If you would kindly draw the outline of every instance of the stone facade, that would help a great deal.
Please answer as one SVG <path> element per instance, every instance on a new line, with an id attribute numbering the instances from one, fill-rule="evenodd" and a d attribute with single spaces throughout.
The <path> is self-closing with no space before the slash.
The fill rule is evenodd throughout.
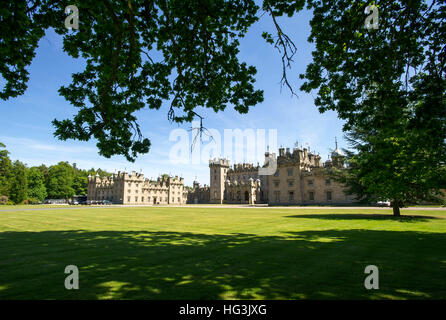
<path id="1" fill-rule="evenodd" d="M 285 205 L 292 205 L 349 204 L 355 202 L 354 197 L 345 195 L 345 186 L 333 180 L 330 176 L 330 172 L 334 167 L 340 169 L 344 167 L 343 156 L 336 146 L 329 160 L 322 163 L 320 156 L 312 153 L 307 148 L 299 149 L 279 148 L 279 154 L 265 152 L 265 162 L 263 166 L 246 163 L 236 164 L 231 167 L 228 159 L 213 159 L 209 160 L 210 178 L 210 185 L 202 186 L 195 180 L 192 188 L 185 188 L 183 178 L 164 175 L 155 180 L 145 179 L 143 174 L 120 172 L 109 177 L 88 176 L 88 192 L 87 199 L 99 201 L 107 200 L 116 204 L 132 204 L 137 205 L 160 204 L 171 204 L 176 205 L 188 203 L 192 204 L 207 203 L 221 204 L 225 203 Z M 259 175 L 259 170 L 266 167 L 267 160 L 273 159 L 277 165 L 277 169 L 273 175 Z"/>
<path id="2" fill-rule="evenodd" d="M 222 204 L 224 200 L 224 196 L 225 182 L 228 171 L 230 166 L 229 164 L 229 160 L 225 159 L 214 159 L 209 161 L 210 173 L 210 203 Z"/>
<path id="3" fill-rule="evenodd" d="M 187 203 L 190 204 L 206 204 L 210 203 L 210 187 L 206 185 L 202 186 L 196 181 L 194 181 L 193 184 L 193 188 L 189 189 L 187 193 Z"/>
<path id="4" fill-rule="evenodd" d="M 276 205 L 349 204 L 355 202 L 354 197 L 345 195 L 345 186 L 333 180 L 329 175 L 333 167 L 341 169 L 344 167 L 342 152 L 337 147 L 331 154 L 331 160 L 322 163 L 320 156 L 312 153 L 307 149 L 294 148 L 291 152 L 289 148 L 280 148 L 278 157 L 273 153 L 265 152 L 265 159 L 273 157 L 277 164 L 277 171 L 272 175 L 259 175 L 260 166 L 246 163 L 229 166 L 229 161 L 225 159 L 214 159 L 210 161 L 210 187 L 211 203 L 244 203 L 248 204 L 265 203 Z"/>
<path id="5" fill-rule="evenodd" d="M 116 204 L 132 204 L 136 205 L 149 204 L 182 204 L 186 203 L 187 197 L 187 193 L 184 188 L 184 179 L 182 178 L 167 176 L 160 177 L 156 180 L 145 179 L 143 174 L 134 172 L 130 174 L 126 172 L 119 172 L 109 177 L 88 176 L 88 189 L 87 200 L 102 201 L 106 200 Z"/>
<path id="6" fill-rule="evenodd" d="M 227 171 L 225 183 L 224 197 L 225 203 L 244 203 L 248 204 L 261 203 L 265 201 L 261 187 L 264 176 L 258 176 L 260 165 L 255 166 L 252 164 L 244 163 L 242 164 L 236 164 Z"/>

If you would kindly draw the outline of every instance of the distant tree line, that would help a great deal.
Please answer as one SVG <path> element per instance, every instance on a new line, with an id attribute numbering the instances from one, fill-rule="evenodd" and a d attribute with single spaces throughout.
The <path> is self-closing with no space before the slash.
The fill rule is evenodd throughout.
<path id="1" fill-rule="evenodd" d="M 9 153 L 6 149 L 6 146 L 0 142 L 0 204 L 12 204 L 35 203 L 43 202 L 45 198 L 58 199 L 68 199 L 76 195 L 86 195 L 87 191 L 88 175 L 110 176 L 110 173 L 100 169 L 93 169 L 88 170 L 80 169 L 75 166 L 67 162 L 62 162 L 48 167 L 44 164 L 37 166 L 29 167 L 18 160 L 12 161 L 9 157 Z"/>

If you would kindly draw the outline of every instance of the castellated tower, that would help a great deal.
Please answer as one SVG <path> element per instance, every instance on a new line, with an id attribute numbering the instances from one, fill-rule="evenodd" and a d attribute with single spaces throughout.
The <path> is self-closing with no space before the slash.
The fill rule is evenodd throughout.
<path id="1" fill-rule="evenodd" d="M 217 203 L 222 204 L 224 199 L 224 189 L 227 172 L 229 168 L 230 164 L 228 159 L 212 159 L 209 161 L 210 173 L 210 203 Z"/>

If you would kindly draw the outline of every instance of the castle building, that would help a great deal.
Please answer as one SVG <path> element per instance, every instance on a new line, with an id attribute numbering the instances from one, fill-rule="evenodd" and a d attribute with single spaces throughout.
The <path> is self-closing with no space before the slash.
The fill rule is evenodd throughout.
<path id="1" fill-rule="evenodd" d="M 330 173 L 335 168 L 340 169 L 344 168 L 344 156 L 337 147 L 331 154 L 331 160 L 322 163 L 320 156 L 310 152 L 307 148 L 294 148 L 291 152 L 289 148 L 279 148 L 279 155 L 266 151 L 265 159 L 272 157 L 277 165 L 277 169 L 272 175 L 262 175 L 259 169 L 267 167 L 266 162 L 262 167 L 247 163 L 237 164 L 231 167 L 228 159 L 211 159 L 209 164 L 210 172 L 210 184 L 209 188 L 210 198 L 210 203 L 237 203 L 246 204 L 267 203 L 271 205 L 279 205 L 344 204 L 355 203 L 354 196 L 344 194 L 345 186 L 333 180 Z"/>
<path id="2" fill-rule="evenodd" d="M 210 175 L 210 203 L 215 203 L 222 204 L 224 200 L 225 181 L 230 166 L 229 164 L 229 160 L 225 159 L 214 159 L 209 161 Z"/>
<path id="3" fill-rule="evenodd" d="M 259 172 L 260 166 L 247 163 L 236 164 L 230 169 L 227 172 L 225 183 L 224 199 L 226 203 L 247 203 L 252 204 L 259 203 L 263 203 L 267 200 L 264 197 L 264 191 L 261 187 L 264 180 L 264 176 L 259 176 Z"/>
<path id="4" fill-rule="evenodd" d="M 88 187 L 87 200 L 94 201 L 102 201 L 106 200 L 116 204 L 133 204 L 137 205 L 148 204 L 182 204 L 186 203 L 187 197 L 187 193 L 184 188 L 184 179 L 177 176 L 173 177 L 165 175 L 160 177 L 156 180 L 145 179 L 143 174 L 134 172 L 130 173 L 124 172 L 119 172 L 109 177 L 88 176 Z"/>
<path id="5" fill-rule="evenodd" d="M 192 188 L 184 186 L 184 179 L 170 176 L 164 175 L 155 180 L 145 179 L 143 174 L 134 172 L 130 173 L 120 172 L 109 177 L 89 176 L 87 200 L 106 201 L 117 204 L 147 205 L 152 204 L 169 204 L 178 205 L 187 203 L 194 204 L 202 203 L 221 204 L 259 204 L 282 205 L 296 205 L 347 204 L 355 202 L 354 196 L 345 194 L 346 187 L 331 178 L 333 169 L 344 169 L 344 154 L 337 148 L 331 154 L 331 158 L 323 163 L 320 156 L 311 152 L 306 148 L 279 148 L 278 156 L 268 150 L 265 154 L 265 162 L 262 166 L 248 163 L 235 164 L 231 166 L 228 159 L 213 159 L 209 160 L 210 184 L 202 186 L 195 180 Z M 266 173 L 268 168 L 273 168 L 272 172 Z"/>
<path id="6" fill-rule="evenodd" d="M 193 187 L 191 189 L 187 190 L 187 203 L 190 204 L 206 204 L 210 203 L 210 188 L 208 185 L 200 186 L 199 182 L 198 181 L 194 181 L 193 183 Z"/>

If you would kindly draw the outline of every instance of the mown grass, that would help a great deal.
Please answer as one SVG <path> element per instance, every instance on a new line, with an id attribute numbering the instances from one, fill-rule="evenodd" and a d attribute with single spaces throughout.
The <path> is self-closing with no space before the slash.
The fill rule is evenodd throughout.
<path id="1" fill-rule="evenodd" d="M 60 208 L 69 207 L 69 205 L 65 204 L 60 205 L 54 204 L 38 204 L 34 205 L 1 205 L 0 207 L 0 211 L 10 210 L 23 209 L 33 209 L 52 208 Z"/>
<path id="2" fill-rule="evenodd" d="M 219 208 L 120 207 L 110 208 L 0 212 L 0 299 L 446 299 L 446 211 L 402 211 L 404 217 L 392 218 L 390 210 L 269 209 Z M 372 264 L 379 267 L 380 290 L 365 290 L 364 285 L 364 267 Z M 66 265 L 77 265 L 80 272 L 80 290 L 66 290 L 64 285 Z"/>

